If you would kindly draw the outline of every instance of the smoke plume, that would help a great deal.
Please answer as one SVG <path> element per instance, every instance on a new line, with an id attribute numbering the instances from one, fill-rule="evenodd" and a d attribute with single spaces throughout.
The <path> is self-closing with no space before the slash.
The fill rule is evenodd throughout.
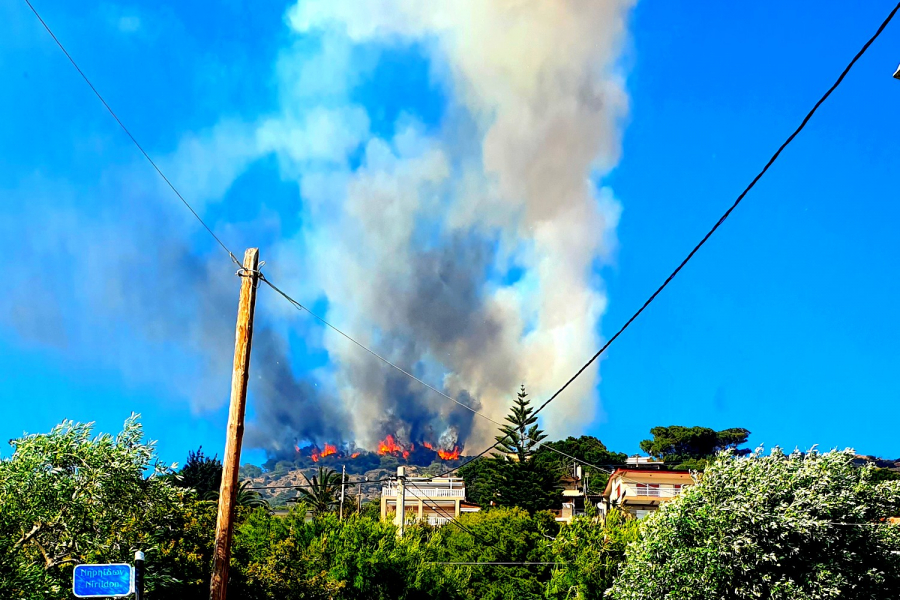
<path id="1" fill-rule="evenodd" d="M 628 104 L 619 64 L 633 0 L 484 1 L 424 2 L 417 0 L 302 0 L 285 15 L 291 38 L 274 65 L 275 100 L 264 114 L 229 115 L 207 130 L 188 133 L 160 164 L 233 249 L 259 245 L 269 278 L 373 350 L 473 409 L 500 421 L 522 382 L 533 398 L 544 399 L 597 350 L 606 297 L 596 270 L 613 252 L 620 204 L 599 181 L 618 161 L 621 131 Z M 24 245 L 23 255 L 44 268 L 27 270 L 21 289 L 0 299 L 0 319 L 25 339 L 98 359 L 144 385 L 158 384 L 202 413 L 227 402 L 237 288 L 232 267 L 222 268 L 222 255 L 200 252 L 202 232 L 137 156 L 132 166 L 111 168 L 90 188 L 36 178 L 4 208 L 0 232 Z M 496 426 L 401 374 L 261 287 L 252 359 L 247 447 L 265 448 L 273 456 L 289 455 L 297 444 L 351 443 L 371 449 L 389 433 L 405 444 L 422 442 L 477 451 L 495 435 Z M 418 116 L 411 98 L 409 110 L 386 111 L 380 96 L 365 91 L 382 64 L 413 55 L 428 65 L 427 93 L 439 97 L 439 115 Z M 263 160 L 272 162 L 270 177 L 297 185 L 294 202 L 268 206 L 248 222 L 213 211 L 241 175 Z M 551 435 L 576 434 L 601 413 L 595 363 L 541 416 Z M 78 194 L 106 201 L 102 212 L 88 214 Z M 289 219 L 303 223 L 285 236 L 280 225 Z M 51 269 L 66 274 L 51 281 L 39 273 Z M 68 298 L 65 310 L 44 298 Z M 297 358 L 310 353 L 320 357 L 310 365 Z M 165 347 L 166 360 L 153 358 Z"/>
<path id="2" fill-rule="evenodd" d="M 279 71 L 285 100 L 283 113 L 262 124 L 257 134 L 260 147 L 279 155 L 285 174 L 296 174 L 311 218 L 302 238 L 279 248 L 279 259 L 306 258 L 305 271 L 316 285 L 305 291 L 328 298 L 330 318 L 399 364 L 499 420 L 521 382 L 535 395 L 542 396 L 564 381 L 598 347 L 598 324 L 607 302 L 593 270 L 612 250 L 619 207 L 608 189 L 597 189 L 597 179 L 618 161 L 620 126 L 628 104 L 616 63 L 623 44 L 630 1 L 532 3 L 471 1 L 450 3 L 303 1 L 290 10 L 287 21 L 298 35 L 322 35 L 322 53 L 311 57 L 284 54 Z M 337 335 L 326 333 L 323 342 L 335 364 L 336 395 L 351 417 L 352 438 L 369 447 L 386 432 L 405 434 L 414 442 L 421 428 L 439 428 L 433 440 L 449 431 L 479 445 L 492 436 L 494 426 L 391 370 Z M 429 57 L 432 77 L 449 96 L 439 127 L 430 130 L 412 118 L 399 118 L 390 139 L 372 132 L 366 107 L 350 100 L 352 90 L 370 67 L 355 58 L 354 49 L 414 45 Z M 544 419 L 552 433 L 575 432 L 598 414 L 597 367 L 590 368 L 554 405 Z M 352 170 L 349 158 L 361 146 L 360 166 Z"/>

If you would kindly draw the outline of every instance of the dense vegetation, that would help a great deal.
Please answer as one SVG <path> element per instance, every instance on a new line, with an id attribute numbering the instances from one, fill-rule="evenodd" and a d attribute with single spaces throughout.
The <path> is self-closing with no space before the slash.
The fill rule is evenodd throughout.
<path id="1" fill-rule="evenodd" d="M 815 452 L 786 454 L 776 448 L 767 457 L 758 451 L 745 460 L 735 460 L 729 453 L 719 457 L 705 472 L 699 483 L 642 523 L 639 541 L 628 547 L 626 565 L 612 592 L 617 600 L 653 598 L 705 599 L 709 598 L 809 600 L 836 598 L 855 600 L 900 597 L 900 526 L 886 523 L 889 517 L 900 515 L 900 482 L 877 483 L 873 467 L 859 468 L 853 464 L 854 456 L 850 451 Z"/>
<path id="2" fill-rule="evenodd" d="M 572 438 L 546 444 L 523 389 L 498 436 L 498 451 L 463 468 L 470 494 L 480 497 L 486 510 L 465 515 L 440 529 L 413 523 L 400 538 L 393 523 L 380 521 L 376 503 L 365 506 L 360 516 L 348 510 L 341 521 L 335 513 L 339 476 L 324 468 L 311 477 L 287 515 L 275 515 L 253 489 L 240 490 L 228 597 L 246 599 L 550 599 L 727 598 L 897 598 L 900 587 L 900 528 L 885 520 L 900 513 L 900 483 L 889 470 L 855 464 L 852 452 L 748 454 L 738 449 L 748 435 L 745 430 L 708 431 L 701 428 L 654 428 L 649 452 L 708 468 L 694 487 L 640 522 L 614 509 L 603 522 L 589 514 L 561 527 L 546 509 L 559 505 L 558 478 L 571 464 L 543 446 L 552 444 L 563 453 L 602 467 L 621 464 L 626 456 L 612 452 L 593 437 Z M 90 425 L 65 422 L 49 433 L 12 440 L 13 455 L 0 461 L 0 599 L 71 598 L 72 566 L 86 562 L 128 562 L 138 548 L 147 554 L 146 599 L 207 599 L 220 463 L 197 450 L 180 470 L 160 463 L 133 416 L 118 436 L 93 436 Z M 593 469 L 598 489 L 605 472 Z M 245 476 L 259 475 L 255 467 L 245 466 Z"/>

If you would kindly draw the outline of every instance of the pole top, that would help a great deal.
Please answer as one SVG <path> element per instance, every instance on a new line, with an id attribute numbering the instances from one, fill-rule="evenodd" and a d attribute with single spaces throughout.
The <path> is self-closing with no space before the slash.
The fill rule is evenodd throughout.
<path id="1" fill-rule="evenodd" d="M 397 469 L 397 476 L 400 477 L 404 477 L 405 475 L 405 467 L 403 466 L 398 466 Z"/>
<path id="2" fill-rule="evenodd" d="M 136 551 L 134 555 L 134 559 L 138 561 L 144 561 L 145 557 L 144 552 L 140 551 Z"/>

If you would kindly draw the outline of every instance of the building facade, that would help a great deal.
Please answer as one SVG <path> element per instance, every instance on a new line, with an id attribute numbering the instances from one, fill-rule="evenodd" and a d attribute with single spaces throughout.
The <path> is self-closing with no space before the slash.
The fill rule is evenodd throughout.
<path id="1" fill-rule="evenodd" d="M 641 518 L 658 509 L 662 504 L 675 498 L 687 487 L 693 484 L 694 480 L 689 471 L 667 471 L 659 469 L 639 469 L 625 468 L 616 470 L 611 474 L 603 493 L 599 508 L 602 516 L 606 515 L 611 508 L 617 507 L 637 518 Z"/>
<path id="2" fill-rule="evenodd" d="M 435 478 L 426 478 L 406 477 L 405 482 L 404 503 L 407 519 L 423 520 L 434 526 L 443 525 L 467 512 L 477 512 L 481 508 L 477 505 L 466 502 L 465 484 L 462 478 L 451 477 Z M 381 519 L 395 519 L 399 501 L 400 487 L 397 481 L 393 480 L 383 484 L 381 498 Z"/>

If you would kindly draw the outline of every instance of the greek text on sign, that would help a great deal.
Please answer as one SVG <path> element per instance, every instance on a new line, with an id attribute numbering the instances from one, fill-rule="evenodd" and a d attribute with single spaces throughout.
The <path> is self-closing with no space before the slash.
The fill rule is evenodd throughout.
<path id="1" fill-rule="evenodd" d="M 133 570 L 130 564 L 84 564 L 75 566 L 73 574 L 73 592 L 76 597 L 84 598 L 99 597 L 113 598 L 118 597 L 125 597 L 133 592 L 134 583 Z"/>

